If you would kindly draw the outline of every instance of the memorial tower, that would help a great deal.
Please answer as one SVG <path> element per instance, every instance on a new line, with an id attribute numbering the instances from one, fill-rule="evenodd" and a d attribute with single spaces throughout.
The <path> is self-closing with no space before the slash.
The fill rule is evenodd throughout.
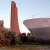
<path id="1" fill-rule="evenodd" d="M 20 34 L 19 24 L 18 19 L 18 11 L 16 5 L 16 4 L 13 0 L 11 3 L 11 31 L 14 32 L 18 35 Z"/>

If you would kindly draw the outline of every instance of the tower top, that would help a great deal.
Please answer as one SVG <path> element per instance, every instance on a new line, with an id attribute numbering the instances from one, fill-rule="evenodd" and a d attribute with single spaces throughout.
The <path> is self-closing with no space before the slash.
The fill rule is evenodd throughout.
<path id="1" fill-rule="evenodd" d="M 16 2 L 16 0 L 13 0 L 11 1 Z"/>
<path id="2" fill-rule="evenodd" d="M 11 7 L 16 7 L 16 4 L 13 0 L 11 3 Z"/>
<path id="3" fill-rule="evenodd" d="M 16 2 L 14 1 L 11 2 L 12 4 Z"/>

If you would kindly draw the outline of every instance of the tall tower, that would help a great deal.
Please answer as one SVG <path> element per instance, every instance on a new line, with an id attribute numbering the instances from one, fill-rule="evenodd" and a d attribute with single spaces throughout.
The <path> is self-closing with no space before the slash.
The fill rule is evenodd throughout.
<path id="1" fill-rule="evenodd" d="M 19 35 L 20 34 L 19 25 L 18 18 L 18 14 L 16 4 L 13 0 L 11 3 L 11 31 L 16 33 L 16 35 Z"/>

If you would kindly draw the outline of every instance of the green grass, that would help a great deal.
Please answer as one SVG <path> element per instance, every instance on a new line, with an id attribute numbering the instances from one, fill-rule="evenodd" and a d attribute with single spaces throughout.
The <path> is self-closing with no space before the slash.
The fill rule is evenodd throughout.
<path id="1" fill-rule="evenodd" d="M 18 47 L 30 47 L 37 48 L 41 47 L 42 48 L 47 47 L 45 48 L 50 48 L 50 45 L 31 45 L 24 44 L 20 45 L 15 45 Z"/>

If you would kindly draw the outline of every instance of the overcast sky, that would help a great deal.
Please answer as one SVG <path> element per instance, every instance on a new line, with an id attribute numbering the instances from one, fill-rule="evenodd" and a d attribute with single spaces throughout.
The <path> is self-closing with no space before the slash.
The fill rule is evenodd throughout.
<path id="1" fill-rule="evenodd" d="M 28 31 L 23 24 L 23 21 L 27 19 L 34 18 L 50 18 L 50 0 L 15 0 L 17 1 L 14 0 L 16 3 L 17 8 L 18 6 L 18 13 L 19 21 L 20 31 L 23 32 L 28 32 Z M 12 0 L 0 0 L 0 19 L 2 20 L 3 18 L 4 22 L 4 27 L 10 28 L 8 27 L 10 27 L 10 23 L 11 11 L 11 2 Z M 23 29 L 22 30 L 22 28 L 23 28 Z"/>

